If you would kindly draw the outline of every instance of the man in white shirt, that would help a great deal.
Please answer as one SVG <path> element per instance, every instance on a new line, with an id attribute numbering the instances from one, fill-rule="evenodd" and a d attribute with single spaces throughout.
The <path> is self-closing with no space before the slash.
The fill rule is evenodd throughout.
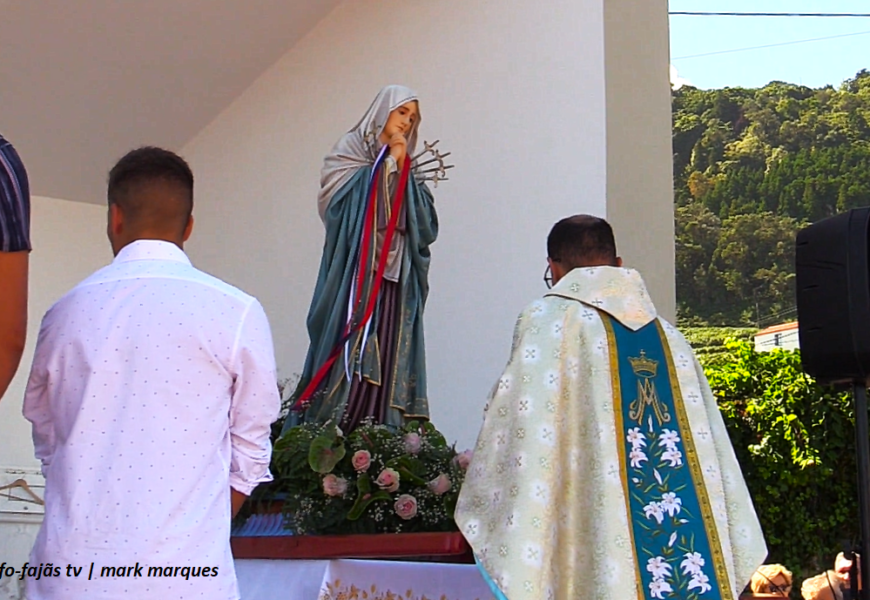
<path id="1" fill-rule="evenodd" d="M 185 161 L 169 151 L 147 147 L 127 153 L 110 172 L 108 234 L 116 259 L 69 291 L 44 317 L 24 402 L 24 415 L 32 424 L 35 449 L 46 478 L 45 517 L 31 555 L 31 566 L 43 565 L 42 573 L 25 571 L 28 599 L 187 599 L 234 600 L 239 598 L 229 542 L 230 519 L 257 484 L 270 480 L 270 424 L 277 418 L 279 406 L 272 340 L 266 315 L 256 298 L 194 268 L 182 249 L 192 230 L 193 176 Z"/>

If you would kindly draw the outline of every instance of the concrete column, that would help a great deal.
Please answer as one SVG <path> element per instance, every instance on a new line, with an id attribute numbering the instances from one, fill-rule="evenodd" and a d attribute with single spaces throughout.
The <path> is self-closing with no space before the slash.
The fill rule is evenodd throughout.
<path id="1" fill-rule="evenodd" d="M 607 217 L 614 227 L 619 251 L 627 265 L 639 269 L 662 316 L 674 321 L 676 309 L 675 299 L 671 98 L 669 79 L 669 33 L 667 0 L 603 0 L 604 17 L 606 115 L 606 173 Z"/>

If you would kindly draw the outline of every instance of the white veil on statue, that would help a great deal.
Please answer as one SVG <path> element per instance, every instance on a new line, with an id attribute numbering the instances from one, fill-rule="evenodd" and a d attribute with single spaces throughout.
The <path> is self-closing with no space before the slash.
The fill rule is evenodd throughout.
<path id="1" fill-rule="evenodd" d="M 334 194 L 346 184 L 360 168 L 373 165 L 381 148 L 379 138 L 391 112 L 402 105 L 412 101 L 418 101 L 417 93 L 402 85 L 388 85 L 380 91 L 360 121 L 337 142 L 325 158 L 321 174 L 321 187 L 318 197 L 318 209 L 321 219 L 324 219 L 327 208 Z M 421 120 L 418 107 L 418 116 L 407 138 L 407 155 L 413 156 L 416 146 L 418 126 Z"/>

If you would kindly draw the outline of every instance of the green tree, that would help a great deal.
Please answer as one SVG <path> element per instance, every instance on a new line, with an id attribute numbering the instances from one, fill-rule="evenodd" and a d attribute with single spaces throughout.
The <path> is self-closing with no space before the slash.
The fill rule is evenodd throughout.
<path id="1" fill-rule="evenodd" d="M 727 356 L 719 354 L 704 367 L 717 400 L 764 532 L 769 551 L 767 561 L 782 563 L 795 572 L 797 590 L 801 580 L 829 568 L 843 541 L 856 539 L 858 532 L 854 415 L 850 395 L 819 386 L 803 372 L 798 352 L 755 353 L 750 343 L 732 341 L 727 344 Z"/>
<path id="2" fill-rule="evenodd" d="M 752 325 L 759 316 L 783 312 L 792 307 L 794 294 L 794 241 L 801 224 L 794 219 L 769 213 L 740 214 L 721 220 L 704 206 L 693 203 L 675 209 L 675 252 L 678 308 L 682 321 L 718 325 Z"/>
<path id="3" fill-rule="evenodd" d="M 738 304 L 729 314 L 732 318 L 737 317 L 736 310 L 743 306 L 738 322 L 751 323 L 756 319 L 753 313 L 762 314 L 781 312 L 793 303 L 794 293 L 794 240 L 801 225 L 794 219 L 767 213 L 736 215 L 723 221 L 718 246 L 714 252 L 712 264 L 721 275 L 728 294 L 724 299 L 730 305 Z"/>
<path id="4" fill-rule="evenodd" d="M 721 227 L 721 220 L 704 206 L 696 203 L 675 208 L 676 221 L 675 226 L 675 262 L 679 311 L 683 320 L 694 318 L 703 322 L 711 316 L 703 309 L 715 302 L 716 296 L 722 291 L 716 276 L 710 274 L 711 258 L 719 242 Z"/>
<path id="5" fill-rule="evenodd" d="M 674 202 L 676 207 L 678 316 L 716 324 L 743 325 L 793 306 L 793 237 L 800 226 L 870 202 L 870 73 L 865 69 L 836 89 L 830 86 L 816 89 L 777 81 L 758 89 L 728 88 L 708 91 L 685 87 L 673 93 Z M 690 223 L 711 222 L 711 215 L 719 219 L 717 226 L 698 228 Z M 720 240 L 712 246 L 709 232 L 718 228 Z"/>

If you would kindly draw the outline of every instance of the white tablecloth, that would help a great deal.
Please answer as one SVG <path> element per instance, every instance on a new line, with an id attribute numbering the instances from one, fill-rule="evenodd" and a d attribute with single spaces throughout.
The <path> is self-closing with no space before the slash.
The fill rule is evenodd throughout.
<path id="1" fill-rule="evenodd" d="M 269 560 L 239 559 L 234 562 L 242 600 L 336 600 L 340 598 L 376 600 L 491 600 L 492 596 L 475 565 L 466 565 L 388 561 L 334 560 L 313 561 L 305 560 Z"/>

